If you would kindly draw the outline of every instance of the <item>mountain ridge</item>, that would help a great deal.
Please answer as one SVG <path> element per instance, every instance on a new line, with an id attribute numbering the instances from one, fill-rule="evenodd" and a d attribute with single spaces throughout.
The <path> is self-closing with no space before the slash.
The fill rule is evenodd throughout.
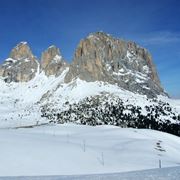
<path id="1" fill-rule="evenodd" d="M 4 78 L 6 82 L 26 82 L 34 78 L 34 77 L 40 67 L 40 71 L 44 71 L 47 76 L 53 75 L 58 76 L 62 73 L 65 68 L 69 66 L 69 71 L 65 77 L 65 82 L 68 83 L 77 78 L 90 82 L 101 81 L 112 84 L 116 84 L 120 87 L 133 92 L 146 95 L 151 98 L 161 94 L 167 96 L 161 85 L 157 72 L 150 53 L 144 48 L 142 48 L 134 42 L 121 40 L 103 32 L 97 32 L 91 33 L 88 36 L 81 40 L 75 51 L 74 57 L 70 65 L 68 64 L 57 47 L 53 45 L 43 51 L 39 61 L 33 54 L 27 42 L 21 42 L 11 51 L 10 56 L 0 67 L 0 75 Z M 7 61 L 12 62 L 7 64 Z"/>
<path id="2" fill-rule="evenodd" d="M 72 64 L 67 64 L 60 51 L 56 46 L 51 46 L 42 53 L 42 57 L 40 63 L 32 53 L 27 43 L 21 43 L 13 49 L 11 55 L 1 67 L 0 87 L 0 95 L 1 99 L 0 106 L 0 127 L 6 128 L 29 127 L 49 123 L 65 123 L 72 122 L 76 124 L 97 125 L 112 125 L 124 127 L 155 129 L 161 131 L 168 132 L 180 136 L 180 102 L 169 98 L 162 88 L 154 65 L 151 57 L 148 51 L 131 42 L 127 42 L 119 40 L 101 32 L 93 34 L 81 40 L 75 52 L 74 58 Z"/>

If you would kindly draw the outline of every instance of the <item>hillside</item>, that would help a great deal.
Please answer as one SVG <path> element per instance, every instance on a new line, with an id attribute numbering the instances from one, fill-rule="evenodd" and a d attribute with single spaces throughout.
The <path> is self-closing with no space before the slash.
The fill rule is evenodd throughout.
<path id="1" fill-rule="evenodd" d="M 180 175 L 179 172 L 180 167 L 179 166 L 177 167 L 172 167 L 160 169 L 145 170 L 129 172 L 121 173 L 100 174 L 84 175 L 66 175 L 44 176 L 24 176 L 12 177 L 8 176 L 4 177 L 0 177 L 1 180 L 8 180 L 6 179 L 13 180 L 30 180 L 28 179 L 35 180 L 60 180 L 58 179 L 65 180 L 93 180 L 100 180 L 98 179 L 105 180 L 110 180 L 108 179 L 115 180 L 120 180 L 118 179 L 125 180 L 145 180 L 143 179 L 150 180 L 178 180 Z"/>
<path id="2" fill-rule="evenodd" d="M 68 64 L 64 59 L 59 49 L 55 46 L 51 46 L 43 52 L 40 61 L 35 56 L 26 42 L 22 42 L 13 48 L 9 56 L 0 67 L 0 95 L 1 99 L 0 106 L 0 127 L 5 128 L 32 125 L 38 125 L 46 123 L 63 123 L 72 122 L 77 124 L 96 125 L 113 125 L 123 127 L 154 129 L 174 134 L 179 136 L 180 118 L 180 106 L 178 101 L 170 99 L 165 91 L 162 87 L 154 64 L 151 56 L 149 52 L 135 43 L 122 40 L 101 32 L 93 33 L 82 39 L 76 49 L 72 63 Z"/>
<path id="3" fill-rule="evenodd" d="M 69 175 L 88 174 L 111 173 L 158 168 L 159 166 L 159 160 L 161 160 L 162 167 L 178 166 L 180 162 L 180 141 L 179 137 L 157 131 L 141 129 L 122 128 L 111 126 L 98 126 L 96 127 L 69 124 L 50 126 L 44 126 L 26 129 L 5 129 L 0 131 L 0 145 L 1 143 L 0 156 L 1 161 L 0 168 L 0 176 L 15 176 L 50 175 Z"/>
<path id="4" fill-rule="evenodd" d="M 149 122 L 152 122 L 152 117 L 158 124 L 151 129 L 158 129 L 160 127 L 159 123 L 172 124 L 176 124 L 178 128 L 179 120 L 179 101 L 170 99 L 164 96 L 159 96 L 158 99 L 148 99 L 145 95 L 141 95 L 133 93 L 118 87 L 117 85 L 113 85 L 101 82 L 88 82 L 78 79 L 70 83 L 64 83 L 64 77 L 68 71 L 68 67 L 59 77 L 52 76 L 48 77 L 42 72 L 36 75 L 35 78 L 28 82 L 7 84 L 1 80 L 1 90 L 0 88 L 1 99 L 0 114 L 1 112 L 0 123 L 0 127 L 13 127 L 38 124 L 52 122 L 58 123 L 73 122 L 80 124 L 96 125 L 107 124 L 127 127 L 151 128 Z M 143 120 L 148 118 L 148 123 L 135 125 L 136 121 L 140 122 L 140 118 Z M 91 118 L 94 114 L 92 113 L 99 114 L 95 119 Z M 169 132 L 178 135 L 178 131 L 177 131 L 173 133 L 171 129 L 166 132 Z M 158 130 L 166 131 L 167 127 L 162 126 L 165 129 L 160 129 Z M 104 119 L 105 115 L 107 118 L 105 123 Z M 116 113 L 116 111 L 121 112 L 121 114 Z"/>

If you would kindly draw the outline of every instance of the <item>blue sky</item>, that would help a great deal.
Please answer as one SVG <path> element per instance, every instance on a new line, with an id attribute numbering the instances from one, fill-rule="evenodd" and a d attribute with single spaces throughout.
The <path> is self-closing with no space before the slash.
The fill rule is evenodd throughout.
<path id="1" fill-rule="evenodd" d="M 76 47 L 80 40 L 91 32 L 102 31 L 109 33 L 116 37 L 122 38 L 128 40 L 132 40 L 145 47 L 151 52 L 155 64 L 156 64 L 162 85 L 172 97 L 180 98 L 180 25 L 179 21 L 180 15 L 180 1 L 176 0 L 153 0 L 149 1 L 145 0 L 65 0 L 0 0 L 0 60 L 1 62 L 8 57 L 10 51 L 19 41 L 27 41 L 30 45 L 34 54 L 39 57 L 40 57 L 42 51 L 52 44 L 54 44 L 60 48 L 63 55 L 69 62 L 72 60 L 73 54 Z"/>

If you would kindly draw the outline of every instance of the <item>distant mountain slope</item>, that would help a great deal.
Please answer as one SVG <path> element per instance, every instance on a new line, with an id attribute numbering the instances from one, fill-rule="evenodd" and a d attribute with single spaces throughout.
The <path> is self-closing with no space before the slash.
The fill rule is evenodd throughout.
<path id="1" fill-rule="evenodd" d="M 150 97 L 155 97 L 156 95 L 163 94 L 165 95 L 164 91 L 161 86 L 157 73 L 150 54 L 147 50 L 141 47 L 133 42 L 129 42 L 119 39 L 113 37 L 105 33 L 99 32 L 91 34 L 80 42 L 75 52 L 74 58 L 71 67 L 70 65 L 70 70 L 65 79 L 68 82 L 77 77 L 81 79 L 89 82 L 96 81 L 100 81 L 107 82 L 112 84 L 116 84 L 120 87 L 133 92 L 146 95 Z"/>
<path id="2" fill-rule="evenodd" d="M 0 67 L 0 95 L 1 99 L 0 106 L 0 127 L 13 127 L 53 122 L 58 123 L 72 122 L 80 124 L 97 125 L 109 124 L 123 127 L 146 128 L 155 129 L 171 133 L 176 135 L 180 135 L 179 126 L 180 128 L 180 106 L 178 102 L 169 98 L 161 86 L 156 70 L 149 52 L 145 49 L 132 42 L 127 42 L 113 37 L 107 34 L 100 32 L 91 34 L 81 41 L 76 49 L 73 61 L 70 65 L 65 61 L 59 49 L 53 45 L 43 52 L 40 63 L 37 59 L 26 42 L 21 42 L 11 51 L 10 56 Z"/>
<path id="3" fill-rule="evenodd" d="M 17 45 L 17 46 L 13 48 L 9 56 L 10 57 L 6 59 L 0 68 L 0 76 L 2 76 L 5 82 L 9 83 L 12 82 L 26 82 L 30 80 L 35 77 L 35 75 L 37 72 L 39 68 L 39 64 L 36 57 L 33 54 L 30 48 L 27 43 L 28 42 L 22 42 Z"/>
<path id="4" fill-rule="evenodd" d="M 42 53 L 41 61 L 39 63 L 30 48 L 26 42 L 21 42 L 14 48 L 12 50 L 9 57 L 0 67 L 0 74 L 6 82 L 26 82 L 34 78 L 36 72 L 44 71 L 47 76 L 52 75 L 60 75 L 65 68 L 69 66 L 69 71 L 65 78 L 65 82 L 68 83 L 77 78 L 88 82 L 103 81 L 112 84 L 116 84 L 120 87 L 135 93 L 143 94 L 151 98 L 157 95 L 167 95 L 161 86 L 159 78 L 154 64 L 153 63 L 150 53 L 145 49 L 133 42 L 128 42 L 111 36 L 105 33 L 99 32 L 91 34 L 82 40 L 77 47 L 72 63 L 69 65 L 65 61 L 59 49 L 53 45 L 48 48 L 47 50 Z"/>

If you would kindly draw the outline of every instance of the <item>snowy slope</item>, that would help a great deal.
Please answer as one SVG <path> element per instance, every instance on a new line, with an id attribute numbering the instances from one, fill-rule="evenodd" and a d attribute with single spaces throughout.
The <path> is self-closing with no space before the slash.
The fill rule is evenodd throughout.
<path id="1" fill-rule="evenodd" d="M 40 107 L 37 102 L 42 98 L 42 96 L 50 90 L 52 91 L 59 84 L 63 83 L 65 74 L 67 73 L 68 69 L 68 67 L 59 77 L 55 78 L 54 76 L 50 76 L 50 77 L 45 76 L 44 72 L 38 73 L 37 74 L 35 78 L 28 82 L 18 83 L 6 83 L 2 80 L 0 78 L 0 95 L 1 99 L 0 104 L 0 115 L 1 113 L 0 122 L 0 127 L 13 127 L 23 125 L 35 124 L 38 120 L 39 122 L 43 121 L 44 122 L 40 115 Z"/>
<path id="2" fill-rule="evenodd" d="M 179 180 L 180 178 L 180 167 L 171 167 L 169 168 L 157 169 L 147 170 L 135 171 L 131 172 L 119 173 L 101 174 L 81 175 L 75 175 L 61 176 L 63 175 L 57 176 L 28 176 L 8 177 L 0 177 L 0 180 L 101 180 L 145 180 Z"/>
<path id="3" fill-rule="evenodd" d="M 113 101 L 118 97 L 123 100 L 126 105 L 130 104 L 142 107 L 142 114 L 148 114 L 144 106 L 150 106 L 154 105 L 158 106 L 158 103 L 148 100 L 146 96 L 133 93 L 122 89 L 116 85 L 111 85 L 107 83 L 99 82 L 89 82 L 83 81 L 79 79 L 74 80 L 70 83 L 66 84 L 64 82 L 64 78 L 67 72 L 68 72 L 68 68 L 66 68 L 59 77 L 52 76 L 48 77 L 42 72 L 36 74 L 35 78 L 28 82 L 22 83 L 6 83 L 0 79 L 0 95 L 1 99 L 0 104 L 0 127 L 3 128 L 20 126 L 38 124 L 42 123 L 46 123 L 49 121 L 46 119 L 41 117 L 41 110 L 42 106 L 46 105 L 50 109 L 56 109 L 56 111 L 62 111 L 67 108 L 63 105 L 68 101 L 72 104 L 77 103 L 87 97 L 104 94 L 109 94 Z M 159 96 L 158 99 L 159 100 L 170 103 L 176 115 L 180 114 L 180 101 L 172 100 L 168 98 L 163 96 Z M 173 121 L 172 117 L 161 117 L 162 120 L 167 119 Z"/>
<path id="4" fill-rule="evenodd" d="M 169 99 L 168 97 L 168 99 L 164 97 L 161 97 L 161 99 L 170 103 L 170 105 L 171 103 L 174 108 L 175 106 L 176 112 L 179 112 L 180 114 L 180 100 L 178 99 Z"/>
<path id="5" fill-rule="evenodd" d="M 162 162 L 162 167 L 174 166 L 178 166 L 180 162 L 180 138 L 169 134 L 151 130 L 125 128 L 121 128 L 112 126 L 98 126 L 96 127 L 68 124 L 63 125 L 49 126 L 43 126 L 30 129 L 4 129 L 0 131 L 0 142 L 1 146 L 0 151 L 0 176 L 45 175 L 64 175 L 87 174 L 112 173 L 147 169 L 158 168 L 160 158 Z"/>

